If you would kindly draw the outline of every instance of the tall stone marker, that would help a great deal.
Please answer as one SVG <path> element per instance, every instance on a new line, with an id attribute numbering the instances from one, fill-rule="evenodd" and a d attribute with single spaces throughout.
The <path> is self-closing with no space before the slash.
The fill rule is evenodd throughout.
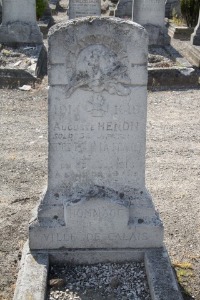
<path id="1" fill-rule="evenodd" d="M 133 11 L 133 21 L 143 25 L 148 32 L 149 34 L 149 44 L 152 45 L 160 45 L 169 44 L 170 39 L 168 35 L 167 34 L 167 29 L 165 28 L 165 24 L 164 20 L 165 16 L 165 0 L 134 0 Z"/>
<path id="2" fill-rule="evenodd" d="M 163 226 L 155 210 L 151 197 L 145 187 L 145 154 L 147 99 L 147 70 L 148 36 L 143 27 L 131 21 L 127 22 L 116 18 L 82 18 L 54 26 L 50 32 L 49 41 L 49 132 L 48 185 L 47 190 L 39 206 L 37 215 L 30 225 L 29 230 L 30 249 L 70 249 L 86 249 L 90 251 L 97 249 L 123 249 L 123 259 L 126 260 L 125 249 L 143 249 L 153 247 L 162 247 L 163 241 Z"/>
<path id="3" fill-rule="evenodd" d="M 80 18 L 78 17 L 96 16 L 100 16 L 101 14 L 101 0 L 69 0 L 69 19 Z"/>
<path id="4" fill-rule="evenodd" d="M 117 7 L 115 11 L 115 17 L 119 17 L 121 18 L 128 17 L 132 19 L 132 10 L 133 0 L 119 0 L 118 5 L 117 3 Z"/>
<path id="5" fill-rule="evenodd" d="M 11 44 L 42 44 L 43 40 L 42 35 L 36 21 L 36 5 L 35 0 L 2 0 L 2 23 L 0 27 L 0 43 Z"/>
<path id="6" fill-rule="evenodd" d="M 199 15 L 198 22 L 196 26 L 192 35 L 191 36 L 191 41 L 192 45 L 200 46 L 200 9 L 199 11 Z"/>

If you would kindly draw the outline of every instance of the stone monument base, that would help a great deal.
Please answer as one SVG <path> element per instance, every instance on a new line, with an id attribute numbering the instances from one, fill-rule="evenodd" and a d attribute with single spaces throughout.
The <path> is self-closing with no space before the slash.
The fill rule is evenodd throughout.
<path id="1" fill-rule="evenodd" d="M 33 45 L 38 44 L 42 44 L 43 42 L 43 37 L 37 24 L 28 23 L 20 22 L 11 22 L 13 23 L 2 24 L 0 27 L 0 43 L 8 45 L 25 44 Z"/>
<path id="2" fill-rule="evenodd" d="M 133 196 L 128 197 L 122 193 L 118 195 L 111 190 L 101 190 L 101 188 L 97 188 L 96 195 L 86 194 L 79 199 L 75 196 L 68 199 L 64 199 L 62 204 L 57 204 L 51 200 L 48 190 L 39 206 L 37 215 L 31 223 L 29 227 L 29 233 L 30 249 L 110 249 L 130 249 L 141 248 L 162 247 L 163 243 L 163 226 L 155 209 L 151 198 L 147 191 L 141 194 L 136 192 Z M 47 203 L 53 203 L 48 206 Z"/>
<path id="3" fill-rule="evenodd" d="M 170 43 L 170 37 L 169 37 L 167 28 L 165 27 L 156 26 L 151 24 L 145 24 L 147 25 L 143 25 L 143 26 L 147 31 L 149 35 L 149 45 L 159 45 L 157 46 L 169 45 Z"/>
<path id="4" fill-rule="evenodd" d="M 192 34 L 191 37 L 191 44 L 196 46 L 200 46 L 200 30 L 198 30 L 198 34 L 195 30 Z"/>
<path id="5" fill-rule="evenodd" d="M 191 63 L 195 66 L 199 68 L 200 66 L 200 46 L 190 45 L 188 45 L 186 50 L 187 50 L 188 57 L 190 58 Z"/>

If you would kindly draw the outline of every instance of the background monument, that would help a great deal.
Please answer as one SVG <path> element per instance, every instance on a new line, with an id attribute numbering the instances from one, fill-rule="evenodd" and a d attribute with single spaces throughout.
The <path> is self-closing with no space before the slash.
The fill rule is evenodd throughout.
<path id="1" fill-rule="evenodd" d="M 138 23 L 145 27 L 145 28 L 149 34 L 149 44 L 152 45 L 162 45 L 169 44 L 170 39 L 169 38 L 165 24 L 164 17 L 165 19 L 165 0 L 134 0 L 133 5 L 133 21 Z"/>
<path id="2" fill-rule="evenodd" d="M 69 19 L 80 18 L 78 17 L 96 16 L 100 16 L 101 14 L 101 0 L 69 0 Z"/>
<path id="3" fill-rule="evenodd" d="M 7 44 L 42 44 L 43 42 L 42 35 L 36 21 L 36 5 L 35 0 L 2 0 L 2 23 L 0 27 L 0 43 Z"/>

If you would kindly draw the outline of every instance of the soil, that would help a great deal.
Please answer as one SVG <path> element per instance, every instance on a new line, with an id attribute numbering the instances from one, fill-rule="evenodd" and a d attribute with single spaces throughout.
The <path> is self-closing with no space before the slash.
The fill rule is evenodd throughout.
<path id="1" fill-rule="evenodd" d="M 149 92 L 148 99 L 147 141 L 146 162 L 146 184 L 152 195 L 154 203 L 159 211 L 165 227 L 165 243 L 183 289 L 184 298 L 200 300 L 200 201 L 199 197 L 200 175 L 200 89 L 176 90 Z M 42 83 L 29 91 L 0 89 L 0 142 L 1 146 L 0 165 L 0 300 L 12 300 L 23 245 L 28 237 L 28 223 L 31 217 L 31 211 L 39 201 L 39 197 L 47 183 L 47 77 Z"/>

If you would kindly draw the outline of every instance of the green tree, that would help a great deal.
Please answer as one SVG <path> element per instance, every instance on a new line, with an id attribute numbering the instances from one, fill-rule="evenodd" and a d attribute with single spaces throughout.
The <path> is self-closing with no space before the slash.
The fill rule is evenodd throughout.
<path id="1" fill-rule="evenodd" d="M 36 0 L 36 13 L 37 19 L 41 18 L 44 12 L 47 5 L 47 0 Z"/>
<path id="2" fill-rule="evenodd" d="M 181 0 L 181 12 L 185 20 L 188 27 L 192 27 L 196 26 L 197 22 L 198 22 L 198 18 L 200 5 L 200 0 Z"/>

